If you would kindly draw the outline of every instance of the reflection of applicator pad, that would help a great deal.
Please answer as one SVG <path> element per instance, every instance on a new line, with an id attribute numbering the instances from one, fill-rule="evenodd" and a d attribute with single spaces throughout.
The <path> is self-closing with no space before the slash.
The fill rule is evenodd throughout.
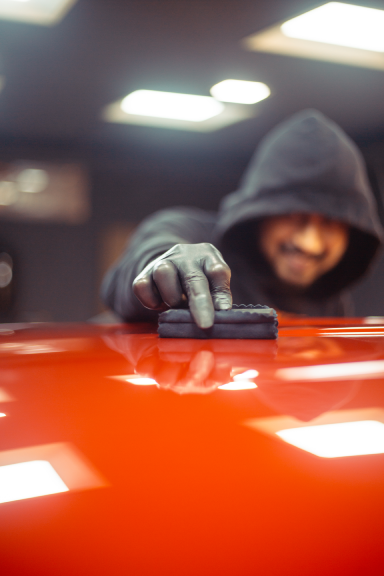
<path id="1" fill-rule="evenodd" d="M 214 324 L 211 328 L 204 330 L 198 327 L 194 321 L 189 310 L 183 309 L 171 309 L 159 315 L 159 320 L 158 333 L 160 337 L 167 338 L 222 339 L 276 339 L 278 332 L 277 326 L 278 326 L 277 316 L 275 310 L 266 306 L 256 305 L 257 306 L 234 305 L 231 310 L 223 311 L 215 311 Z"/>

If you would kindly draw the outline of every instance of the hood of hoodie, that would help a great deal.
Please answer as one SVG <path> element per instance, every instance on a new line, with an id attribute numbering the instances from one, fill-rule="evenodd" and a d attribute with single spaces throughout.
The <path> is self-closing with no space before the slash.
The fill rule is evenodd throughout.
<path id="1" fill-rule="evenodd" d="M 247 233 L 248 224 L 266 217 L 300 212 L 320 214 L 347 223 L 351 230 L 349 246 L 341 262 L 333 269 L 316 282 L 314 292 L 328 297 L 341 290 L 364 274 L 384 237 L 382 226 L 379 220 L 376 202 L 368 180 L 364 160 L 356 145 L 336 124 L 316 110 L 306 110 L 295 115 L 275 128 L 263 139 L 250 163 L 237 191 L 227 196 L 221 203 L 215 234 L 215 241 L 223 251 L 243 248 L 240 244 L 256 244 Z M 257 246 L 252 246 L 253 251 L 257 253 Z"/>

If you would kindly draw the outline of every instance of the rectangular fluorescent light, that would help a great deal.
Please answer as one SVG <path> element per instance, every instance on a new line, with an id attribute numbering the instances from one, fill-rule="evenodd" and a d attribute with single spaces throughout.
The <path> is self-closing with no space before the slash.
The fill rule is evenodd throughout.
<path id="1" fill-rule="evenodd" d="M 125 113 L 130 114 L 156 117 L 194 122 L 202 122 L 220 114 L 224 108 L 223 104 L 210 97 L 186 94 L 148 90 L 136 90 L 123 99 L 121 103 L 121 108 Z"/>
<path id="2" fill-rule="evenodd" d="M 348 65 L 384 70 L 384 10 L 380 10 L 337 2 L 330 2 L 287 21 L 278 23 L 271 27 L 251 35 L 242 40 L 243 47 L 248 50 L 261 52 L 274 53 L 287 56 L 326 61 Z"/>
<path id="3" fill-rule="evenodd" d="M 212 97 L 150 90 L 136 90 L 124 98 L 107 106 L 103 111 L 102 116 L 105 121 L 116 123 L 141 125 L 192 131 L 209 132 L 246 119 L 255 116 L 255 111 L 247 106 L 231 104 L 224 104 Z"/>
<path id="4" fill-rule="evenodd" d="M 348 422 L 287 429 L 276 432 L 277 435 L 286 442 L 308 452 L 320 457 L 331 458 L 375 454 L 379 454 L 384 453 L 384 424 L 380 421 L 366 421 Z"/>
<path id="5" fill-rule="evenodd" d="M 69 490 L 60 477 L 49 462 L 40 460 L 25 462 L 3 466 L 0 466 L 0 503 L 2 503 L 58 493 L 65 492 Z"/>
<path id="6" fill-rule="evenodd" d="M 246 81 L 241 80 L 227 79 L 215 84 L 210 90 L 211 95 L 218 100 L 226 102 L 230 102 L 242 104 L 254 104 L 267 98 L 270 94 L 270 90 L 268 86 L 262 82 Z"/>
<path id="7" fill-rule="evenodd" d="M 0 452 L 0 503 L 69 491 L 75 491 L 108 486 L 108 483 L 93 466 L 73 445 L 65 443 L 54 443 Z"/>
<path id="8" fill-rule="evenodd" d="M 0 0 L 0 19 L 10 20 L 41 25 L 53 25 L 60 21 L 74 4 L 78 0 Z"/>
<path id="9" fill-rule="evenodd" d="M 366 50 L 384 52 L 384 10 L 376 9 L 336 2 L 330 2 L 292 19 L 284 23 L 281 27 L 283 33 L 288 37 Z"/>

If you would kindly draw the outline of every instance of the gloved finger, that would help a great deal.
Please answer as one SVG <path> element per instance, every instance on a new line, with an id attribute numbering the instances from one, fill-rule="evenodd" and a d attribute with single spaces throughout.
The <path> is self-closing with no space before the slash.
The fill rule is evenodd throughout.
<path id="1" fill-rule="evenodd" d="M 180 275 L 183 288 L 187 296 L 190 310 L 193 318 L 198 326 L 203 329 L 208 329 L 214 324 L 214 308 L 210 291 L 209 283 L 202 269 L 195 265 L 190 265 L 186 267 L 179 268 Z"/>
<path id="2" fill-rule="evenodd" d="M 229 267 L 223 260 L 210 257 L 210 259 L 205 261 L 203 269 L 207 278 L 208 278 L 215 310 L 229 310 L 232 306 L 232 296 L 230 288 L 230 284 L 231 272 Z"/>
<path id="3" fill-rule="evenodd" d="M 140 275 L 136 277 L 133 283 L 133 291 L 135 295 L 146 308 L 153 309 L 155 310 L 161 308 L 162 304 L 163 304 L 162 299 L 153 280 L 151 271 L 149 269 L 148 271 L 144 270 Z"/>
<path id="4" fill-rule="evenodd" d="M 175 265 L 169 260 L 164 259 L 157 262 L 154 266 L 152 275 L 154 281 L 163 301 L 171 308 L 176 308 L 181 306 L 183 301 L 183 293 L 178 274 L 178 271 Z"/>

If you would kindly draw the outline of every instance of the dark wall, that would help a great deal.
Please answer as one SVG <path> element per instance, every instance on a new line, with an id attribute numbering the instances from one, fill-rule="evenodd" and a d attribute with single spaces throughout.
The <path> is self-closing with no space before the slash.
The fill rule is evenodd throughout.
<path id="1" fill-rule="evenodd" d="M 24 223 L 0 220 L 0 234 L 14 249 L 18 263 L 17 320 L 37 321 L 42 320 L 73 321 L 85 320 L 98 312 L 98 274 L 100 239 L 105 228 L 116 223 L 125 222 L 136 223 L 155 210 L 172 205 L 192 205 L 215 210 L 223 196 L 235 189 L 252 153 L 252 149 L 238 149 L 235 153 L 232 147 L 211 147 L 208 140 L 200 139 L 165 141 L 105 143 L 6 142 L 0 143 L 0 159 L 6 161 L 19 159 L 81 162 L 89 172 L 92 203 L 92 216 L 86 224 L 78 225 Z M 371 276 L 353 291 L 357 315 L 384 315 L 384 256 L 377 261 Z M 384 195 L 384 140 L 371 143 L 362 143 L 361 147 L 376 181 L 376 192 Z"/>
<path id="2" fill-rule="evenodd" d="M 94 231 L 91 225 L 72 226 L 57 224 L 42 224 L 1 222 L 0 227 L 2 237 L 6 238 L 8 244 L 14 252 L 16 269 L 15 285 L 16 293 L 16 319 L 26 321 L 68 321 L 85 320 L 94 314 L 96 304 L 95 289 L 96 278 L 95 245 Z"/>

